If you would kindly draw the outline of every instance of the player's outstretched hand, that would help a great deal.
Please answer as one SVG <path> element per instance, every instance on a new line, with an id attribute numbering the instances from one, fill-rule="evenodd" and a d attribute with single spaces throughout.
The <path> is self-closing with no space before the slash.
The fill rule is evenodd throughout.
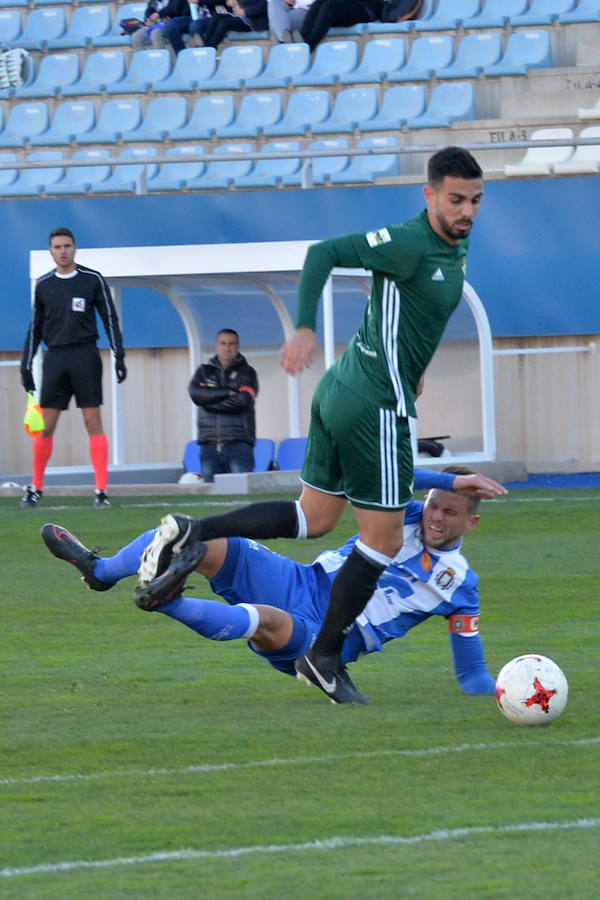
<path id="1" fill-rule="evenodd" d="M 457 475 L 454 480 L 453 487 L 454 492 L 464 496 L 469 496 L 478 497 L 482 499 L 492 499 L 497 496 L 507 495 L 507 489 L 497 482 L 490 478 L 479 473 L 475 473 L 470 475 Z"/>
<path id="2" fill-rule="evenodd" d="M 310 366 L 314 359 L 317 344 L 315 332 L 308 328 L 299 328 L 294 333 L 290 339 L 285 343 L 280 352 L 280 364 L 287 374 L 294 375 L 301 373 L 303 369 Z"/>

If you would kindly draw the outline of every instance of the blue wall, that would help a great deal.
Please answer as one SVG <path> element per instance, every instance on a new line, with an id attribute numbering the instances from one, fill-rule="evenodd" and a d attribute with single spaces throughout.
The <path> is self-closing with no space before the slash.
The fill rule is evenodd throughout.
<path id="1" fill-rule="evenodd" d="M 363 231 L 412 217 L 423 207 L 422 188 L 416 185 L 378 187 L 128 197 L 54 199 L 0 202 L 3 238 L 0 247 L 2 277 L 0 350 L 21 350 L 30 315 L 29 302 L 28 252 L 46 247 L 50 230 L 64 224 L 73 230 L 80 247 L 124 246 L 318 239 L 355 230 Z M 485 303 L 494 337 L 545 334 L 600 333 L 600 305 L 597 298 L 600 270 L 597 221 L 600 204 L 600 177 L 582 178 L 491 182 L 486 185 L 484 202 L 471 239 L 467 277 Z M 129 289 L 124 294 L 124 330 L 126 346 L 164 346 L 185 344 L 185 335 L 177 315 L 166 300 L 154 292 Z M 238 298 L 225 316 L 222 307 L 212 310 L 206 327 L 209 337 L 224 320 L 262 324 L 260 338 L 245 332 L 244 345 L 280 343 L 277 321 L 248 315 L 247 303 Z"/>

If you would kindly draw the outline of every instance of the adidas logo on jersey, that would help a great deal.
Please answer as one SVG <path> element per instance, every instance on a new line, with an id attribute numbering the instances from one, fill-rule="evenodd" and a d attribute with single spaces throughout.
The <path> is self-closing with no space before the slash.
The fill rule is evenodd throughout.
<path id="1" fill-rule="evenodd" d="M 431 277 L 431 280 L 441 282 L 445 280 L 442 272 L 440 268 L 438 267 L 434 272 Z"/>

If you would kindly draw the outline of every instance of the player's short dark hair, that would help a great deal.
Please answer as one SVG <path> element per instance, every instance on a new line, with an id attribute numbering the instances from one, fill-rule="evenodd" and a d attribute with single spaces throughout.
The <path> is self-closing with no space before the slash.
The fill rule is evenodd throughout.
<path id="1" fill-rule="evenodd" d="M 473 470 L 465 466 L 459 465 L 448 465 L 441 471 L 456 475 L 470 475 L 475 474 Z M 468 510 L 470 515 L 475 515 L 478 513 L 480 502 L 480 498 L 476 497 L 466 497 Z"/>
<path id="2" fill-rule="evenodd" d="M 220 335 L 225 334 L 233 335 L 236 339 L 239 344 L 239 334 L 234 329 L 226 327 L 221 329 L 217 333 L 217 340 Z"/>
<path id="3" fill-rule="evenodd" d="M 475 179 L 482 178 L 483 174 L 481 167 L 469 151 L 459 146 L 448 146 L 438 151 L 429 159 L 427 169 L 427 179 L 430 186 L 435 188 L 440 185 L 446 176 L 468 179 Z"/>
<path id="4" fill-rule="evenodd" d="M 75 245 L 75 239 L 73 234 L 71 230 L 65 227 L 60 227 L 51 231 L 49 238 L 49 244 L 51 244 L 53 238 L 62 236 L 70 238 Z"/>

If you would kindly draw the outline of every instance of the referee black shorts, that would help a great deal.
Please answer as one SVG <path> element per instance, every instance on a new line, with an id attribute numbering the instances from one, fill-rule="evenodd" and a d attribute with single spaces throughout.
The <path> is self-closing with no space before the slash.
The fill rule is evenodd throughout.
<path id="1" fill-rule="evenodd" d="M 97 407 L 102 406 L 102 363 L 99 349 L 94 345 L 86 344 L 84 345 L 73 345 L 51 348 L 46 351 L 43 362 L 43 376 L 40 401 L 41 408 L 67 409 L 71 399 L 74 395 L 78 408 Z"/>

